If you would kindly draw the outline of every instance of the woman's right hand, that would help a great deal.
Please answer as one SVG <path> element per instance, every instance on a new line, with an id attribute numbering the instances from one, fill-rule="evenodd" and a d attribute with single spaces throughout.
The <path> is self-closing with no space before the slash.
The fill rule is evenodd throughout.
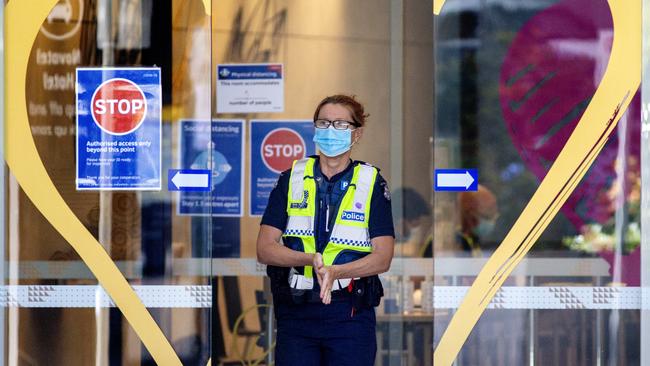
<path id="1" fill-rule="evenodd" d="M 321 253 L 315 253 L 313 257 L 313 261 L 312 265 L 313 267 L 313 271 L 317 276 L 317 277 L 319 284 L 322 284 L 322 278 L 319 271 L 324 265 L 323 259 Z"/>

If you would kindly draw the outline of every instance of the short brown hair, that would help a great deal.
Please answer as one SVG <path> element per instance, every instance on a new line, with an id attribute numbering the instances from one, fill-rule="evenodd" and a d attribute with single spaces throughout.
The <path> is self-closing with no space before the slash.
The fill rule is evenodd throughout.
<path id="1" fill-rule="evenodd" d="M 361 127 L 365 126 L 366 120 L 369 115 L 365 113 L 363 105 L 358 101 L 356 99 L 354 95 L 350 95 L 336 94 L 338 95 L 327 96 L 320 102 L 316 108 L 314 115 L 314 122 L 318 117 L 319 113 L 322 107 L 327 104 L 339 104 L 345 106 L 350 112 L 354 122 L 358 124 Z"/>

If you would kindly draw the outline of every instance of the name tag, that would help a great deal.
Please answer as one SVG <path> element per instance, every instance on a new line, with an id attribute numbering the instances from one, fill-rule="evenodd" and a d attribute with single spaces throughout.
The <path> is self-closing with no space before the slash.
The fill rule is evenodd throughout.
<path id="1" fill-rule="evenodd" d="M 290 206 L 293 209 L 303 209 L 307 208 L 308 205 L 307 200 L 308 202 L 309 193 L 306 189 L 303 193 L 303 200 L 300 202 L 299 203 L 295 202 L 291 203 Z"/>

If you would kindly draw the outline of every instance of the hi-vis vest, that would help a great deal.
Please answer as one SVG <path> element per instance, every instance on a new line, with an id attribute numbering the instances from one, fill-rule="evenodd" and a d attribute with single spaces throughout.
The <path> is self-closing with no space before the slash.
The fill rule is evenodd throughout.
<path id="1" fill-rule="evenodd" d="M 322 254 L 325 266 L 332 265 L 340 252 L 344 251 L 353 251 L 366 254 L 372 252 L 368 229 L 371 197 L 377 174 L 377 169 L 367 164 L 359 164 L 354 167 L 351 181 L 342 199 L 329 240 Z M 283 238 L 299 238 L 302 243 L 302 250 L 306 253 L 316 253 L 315 229 L 316 197 L 317 188 L 314 178 L 314 171 L 315 157 L 294 161 L 289 183 L 287 208 L 288 218 L 286 229 L 283 234 Z M 289 287 L 300 290 L 313 289 L 313 270 L 311 266 L 305 266 L 302 275 L 293 267 L 290 272 L 289 279 Z M 334 282 L 332 290 L 337 290 L 348 286 L 352 279 L 340 279 Z"/>

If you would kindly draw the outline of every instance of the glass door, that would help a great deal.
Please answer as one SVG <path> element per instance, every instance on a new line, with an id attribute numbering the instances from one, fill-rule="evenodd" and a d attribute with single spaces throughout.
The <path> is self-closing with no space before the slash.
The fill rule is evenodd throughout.
<path id="1" fill-rule="evenodd" d="M 436 101 L 435 150 L 436 187 L 448 172 L 438 169 L 451 168 L 471 173 L 472 186 L 455 186 L 457 192 L 438 190 L 435 196 L 435 317 L 434 321 L 435 361 L 443 365 L 488 365 L 555 364 L 588 365 L 643 364 L 641 307 L 642 301 L 642 220 L 647 206 L 641 205 L 643 148 L 640 86 L 641 2 L 619 3 L 608 1 L 447 1 L 435 2 Z"/>
<path id="2" fill-rule="evenodd" d="M 340 93 L 356 95 L 371 115 L 361 142 L 354 146 L 353 158 L 379 167 L 387 183 L 382 194 L 392 202 L 397 244 L 391 269 L 380 277 L 386 293 L 377 310 L 377 365 L 426 365 L 432 362 L 433 326 L 432 278 L 432 176 L 421 169 L 431 166 L 433 147 L 433 23 L 428 3 L 408 0 L 307 2 L 296 0 L 216 1 L 198 0 L 50 0 L 33 3 L 12 0 L 6 6 L 5 58 L 7 109 L 4 118 L 6 174 L 4 178 L 4 281 L 0 299 L 6 310 L 0 322 L 6 331 L 0 350 L 5 364 L 125 365 L 152 364 L 273 364 L 275 328 L 266 268 L 256 261 L 255 241 L 268 196 L 280 172 L 290 167 L 293 159 L 314 154 L 312 118 L 315 106 L 324 96 Z"/>
<path id="3" fill-rule="evenodd" d="M 270 145 L 303 145 L 294 135 L 301 136 L 307 156 L 316 153 L 311 137 L 314 108 L 326 96 L 340 93 L 356 95 L 370 115 L 362 139 L 352 149 L 352 159 L 364 161 L 381 168 L 381 174 L 389 182 L 384 194 L 391 199 L 398 235 L 394 259 L 390 271 L 381 277 L 385 292 L 383 302 L 376 308 L 377 324 L 377 365 L 426 365 L 432 363 L 432 304 L 427 305 L 427 283 L 432 284 L 431 251 L 425 256 L 431 225 L 431 177 L 422 173 L 422 167 L 430 166 L 433 108 L 432 18 L 429 3 L 418 1 L 388 0 L 309 2 L 294 0 L 268 0 L 252 1 L 231 0 L 212 2 L 212 27 L 213 118 L 223 121 L 246 119 L 245 215 L 240 219 L 213 218 L 213 273 L 215 277 L 215 313 L 214 324 L 221 324 L 227 347 L 222 353 L 249 364 L 274 361 L 274 321 L 268 281 L 264 266 L 256 265 L 255 243 L 262 214 L 279 173 L 290 167 L 291 159 L 280 160 Z M 233 73 L 250 67 L 280 67 L 283 73 L 283 110 L 245 107 L 223 98 L 235 85 Z M 233 253 L 218 248 L 235 234 L 241 249 L 233 258 L 227 258 Z M 249 95 L 241 95 L 241 101 L 255 102 L 252 87 Z M 278 133 L 277 129 L 288 129 L 294 132 Z M 232 334 L 235 343 L 230 344 L 228 334 Z"/>
<path id="4" fill-rule="evenodd" d="M 211 354 L 210 330 L 211 280 L 209 261 L 212 249 L 211 221 L 200 222 L 208 207 L 184 216 L 179 204 L 184 194 L 172 190 L 196 186 L 182 174 L 180 119 L 196 119 L 210 126 L 210 11 L 202 1 L 100 0 L 63 0 L 33 3 L 15 2 L 7 6 L 7 63 L 11 76 L 7 83 L 9 103 L 25 107 L 9 113 L 5 121 L 8 176 L 6 183 L 6 275 L 2 301 L 6 308 L 3 362 L 10 365 L 27 364 L 103 365 L 128 364 L 206 364 Z M 213 166 L 210 155 L 204 168 Z M 207 151 L 207 145 L 194 147 Z"/>

